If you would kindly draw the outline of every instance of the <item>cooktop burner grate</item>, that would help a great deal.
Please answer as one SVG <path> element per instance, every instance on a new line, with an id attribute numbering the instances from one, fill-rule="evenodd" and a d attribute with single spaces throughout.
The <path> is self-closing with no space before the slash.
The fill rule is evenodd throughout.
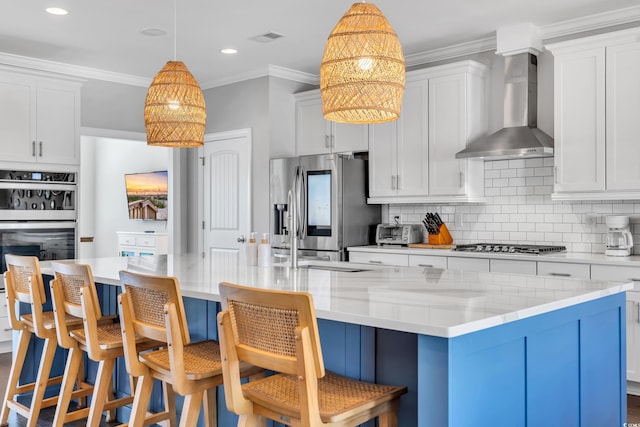
<path id="1" fill-rule="evenodd" d="M 526 245 L 520 244 L 486 243 L 475 243 L 473 244 L 468 244 L 458 245 L 452 250 L 457 251 L 472 252 L 495 253 L 506 253 L 529 254 L 542 255 L 567 251 L 565 246 L 547 245 Z"/>

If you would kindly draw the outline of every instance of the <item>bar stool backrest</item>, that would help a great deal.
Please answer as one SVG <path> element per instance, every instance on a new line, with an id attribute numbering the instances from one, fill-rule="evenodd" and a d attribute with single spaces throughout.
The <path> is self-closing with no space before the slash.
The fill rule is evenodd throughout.
<path id="1" fill-rule="evenodd" d="M 236 351 L 240 360 L 259 367 L 289 374 L 299 374 L 303 361 L 299 361 L 298 336 L 299 332 L 306 328 L 309 332 L 313 364 L 310 368 L 314 370 L 317 378 L 323 377 L 325 373 L 316 318 L 311 295 L 307 293 L 269 290 L 245 287 L 222 282 L 219 287 L 223 309 L 229 313 Z"/>
<path id="2" fill-rule="evenodd" d="M 46 301 L 44 286 L 38 258 L 34 256 L 26 256 L 6 254 L 5 257 L 7 268 L 5 275 L 6 294 L 8 305 L 9 319 L 13 329 L 21 329 L 25 326 L 17 314 L 15 306 L 17 301 L 30 304 L 33 317 L 35 334 L 39 336 L 44 336 L 43 311 L 43 306 Z"/>
<path id="3" fill-rule="evenodd" d="M 165 316 L 165 305 L 171 303 L 175 304 L 180 326 L 180 333 L 184 345 L 190 344 L 190 339 L 184 306 L 181 293 L 176 279 L 172 277 L 154 276 L 138 274 L 126 271 L 120 271 L 120 281 L 123 293 L 122 298 L 127 298 L 133 327 L 136 334 L 155 341 L 167 342 L 167 332 Z"/>
<path id="4" fill-rule="evenodd" d="M 52 298 L 56 315 L 56 324 L 59 344 L 66 349 L 74 345 L 74 340 L 70 335 L 65 319 L 67 315 L 84 319 L 85 336 L 90 344 L 88 351 L 95 354 L 99 351 L 97 347 L 97 322 L 103 318 L 95 285 L 91 270 L 88 265 L 59 262 L 52 261 L 51 264 L 56 276 L 51 282 Z M 87 299 L 83 307 L 83 298 Z M 86 296 L 82 297 L 84 292 Z"/>

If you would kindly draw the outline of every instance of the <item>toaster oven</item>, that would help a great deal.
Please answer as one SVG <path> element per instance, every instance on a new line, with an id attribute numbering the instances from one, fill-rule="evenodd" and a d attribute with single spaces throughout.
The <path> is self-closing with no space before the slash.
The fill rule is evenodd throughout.
<path id="1" fill-rule="evenodd" d="M 378 224 L 376 231 L 376 245 L 406 245 L 414 243 L 421 243 L 424 239 L 424 227 L 419 224 Z"/>

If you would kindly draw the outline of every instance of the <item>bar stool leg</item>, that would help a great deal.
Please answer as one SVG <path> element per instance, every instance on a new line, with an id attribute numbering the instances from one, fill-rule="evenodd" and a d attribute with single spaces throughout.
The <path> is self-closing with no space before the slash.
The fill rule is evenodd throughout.
<path id="1" fill-rule="evenodd" d="M 73 388 L 75 382 L 74 377 L 74 373 L 78 372 L 79 368 L 84 365 L 82 360 L 84 352 L 77 347 L 72 347 L 69 351 L 64 375 L 64 379 L 61 387 L 59 400 L 55 412 L 54 419 L 52 425 L 54 427 L 62 427 L 64 423 L 72 396 Z"/>
<path id="2" fill-rule="evenodd" d="M 197 392 L 190 395 L 185 396 L 180 423 L 180 427 L 191 427 L 196 425 L 200 410 L 201 405 L 203 400 L 203 392 Z"/>
<path id="3" fill-rule="evenodd" d="M 265 419 L 255 414 L 247 414 L 245 415 L 240 415 L 239 418 L 237 427 L 260 427 L 265 425 Z"/>
<path id="4" fill-rule="evenodd" d="M 85 371 L 85 365 L 84 356 L 79 358 L 80 364 L 77 372 L 76 385 L 78 390 L 86 384 Z M 87 397 L 88 396 L 84 395 L 78 398 L 77 409 L 86 408 L 88 403 L 87 401 Z"/>
<path id="5" fill-rule="evenodd" d="M 109 393 L 112 388 L 112 376 L 115 359 L 106 359 L 99 362 L 95 383 L 94 390 L 86 426 L 89 427 L 99 427 L 104 406 L 109 397 Z M 115 412 L 115 408 L 108 412 Z"/>
<path id="6" fill-rule="evenodd" d="M 141 426 L 143 425 L 153 386 L 154 380 L 150 375 L 144 375 L 138 378 L 137 385 L 135 392 L 129 423 L 130 426 Z"/>
<path id="7" fill-rule="evenodd" d="M 48 338 L 44 340 L 44 346 L 40 361 L 36 382 L 36 387 L 32 399 L 29 418 L 27 423 L 27 427 L 36 427 L 48 381 L 55 354 L 57 347 L 57 340 L 54 338 Z"/>
<path id="8" fill-rule="evenodd" d="M 212 427 L 217 427 L 217 386 L 206 390 L 203 397 L 203 404 L 204 412 L 205 426 Z"/>
<path id="9" fill-rule="evenodd" d="M 165 410 L 169 412 L 169 416 L 168 421 L 170 427 L 177 427 L 177 423 L 176 408 L 175 404 L 176 400 L 176 396 L 172 386 L 163 381 L 162 385 L 163 389 L 163 394 L 165 406 Z"/>
<path id="10" fill-rule="evenodd" d="M 10 410 L 8 405 L 8 401 L 13 401 L 17 393 L 19 378 L 23 367 L 32 333 L 23 329 L 19 334 L 18 344 L 10 371 L 0 419 L 0 426 L 8 426 L 8 418 Z"/>

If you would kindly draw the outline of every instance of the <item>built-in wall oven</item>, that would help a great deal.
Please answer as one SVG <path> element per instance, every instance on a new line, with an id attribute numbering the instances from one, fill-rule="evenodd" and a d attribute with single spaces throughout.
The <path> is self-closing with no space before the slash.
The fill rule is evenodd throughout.
<path id="1" fill-rule="evenodd" d="M 0 170 L 0 238 L 1 272 L 6 271 L 5 254 L 32 255 L 37 256 L 40 260 L 69 259 L 75 258 L 76 250 L 77 215 L 77 185 L 75 172 L 53 172 Z"/>

